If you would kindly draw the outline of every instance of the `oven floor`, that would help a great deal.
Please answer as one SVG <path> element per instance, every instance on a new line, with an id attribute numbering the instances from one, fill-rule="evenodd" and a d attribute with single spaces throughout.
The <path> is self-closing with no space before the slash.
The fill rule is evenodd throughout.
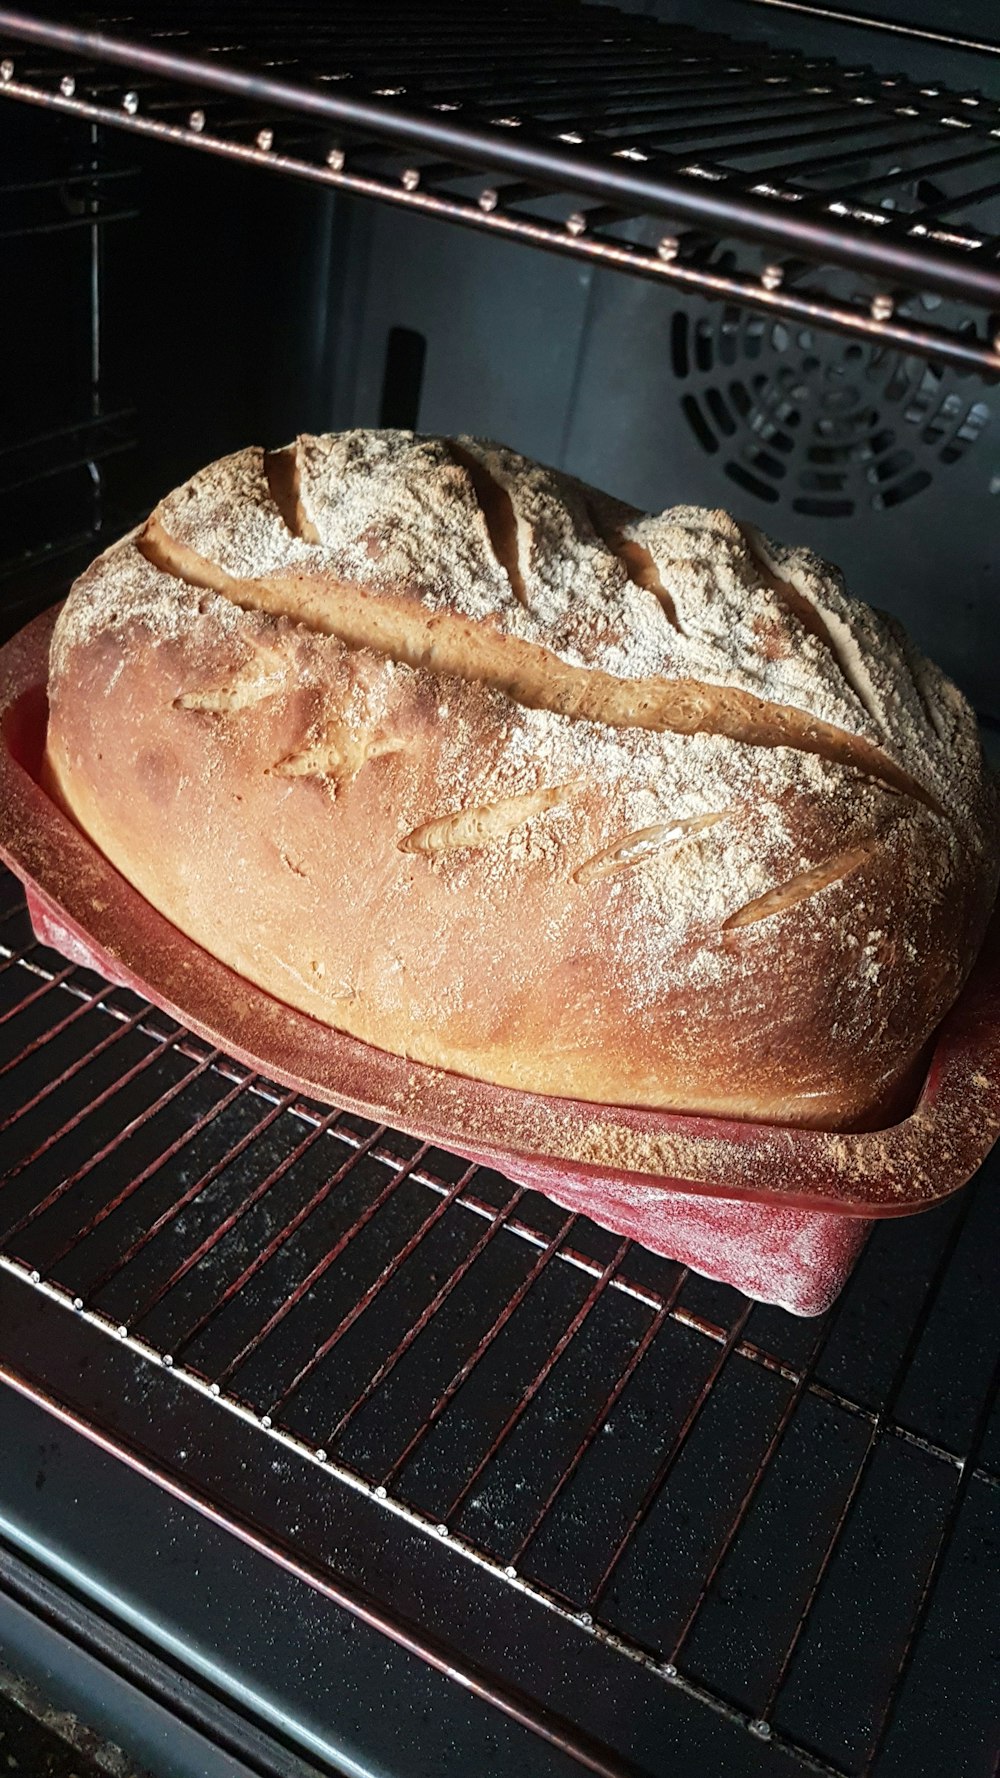
<path id="1" fill-rule="evenodd" d="M 41 1693 L 0 1662 L 0 1770 L 9 1778 L 22 1774 L 27 1778 L 146 1778 L 146 1774 L 122 1752 L 70 1714 L 55 1707 Z"/>

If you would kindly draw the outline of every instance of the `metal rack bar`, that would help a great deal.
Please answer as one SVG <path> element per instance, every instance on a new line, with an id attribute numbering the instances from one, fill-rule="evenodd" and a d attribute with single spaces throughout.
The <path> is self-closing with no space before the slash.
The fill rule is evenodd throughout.
<path id="1" fill-rule="evenodd" d="M 309 1357 L 298 1369 L 267 1411 L 271 1418 L 276 1417 L 316 1368 L 368 1308 L 374 1304 L 380 1293 L 414 1252 L 421 1241 L 440 1220 L 464 1188 L 475 1169 L 471 1164 L 457 1181 L 443 1195 L 411 1236 L 394 1254 L 365 1292 L 361 1295 Z"/>
<path id="2" fill-rule="evenodd" d="M 391 1354 L 380 1364 L 326 1437 L 325 1446 L 332 1449 L 356 1415 L 374 1395 L 380 1386 L 411 1347 L 455 1288 L 467 1275 L 498 1229 L 508 1226 L 514 1211 L 525 1198 L 524 1187 L 515 1187 L 511 1196 L 492 1222 L 488 1223 L 477 1240 L 414 1320 Z"/>
<path id="3" fill-rule="evenodd" d="M 139 213 L 134 208 L 124 208 L 102 212 L 99 218 L 88 216 L 73 217 L 45 223 L 36 223 L 8 229 L 0 229 L 0 241 L 7 242 L 28 237 L 69 233 L 93 227 L 96 219 L 103 226 L 132 219 Z"/>
<path id="4" fill-rule="evenodd" d="M 872 1416 L 870 1436 L 847 1495 L 834 1526 L 804 1603 L 799 1618 L 772 1683 L 760 1719 L 768 1722 L 789 1672 L 794 1655 L 818 1600 L 824 1580 L 844 1529 L 860 1495 L 860 1490 L 878 1445 L 879 1436 L 902 1387 L 908 1367 L 916 1350 L 971 1209 L 971 1200 L 967 1199 L 945 1242 L 929 1288 L 896 1367 L 884 1410 Z"/>
<path id="5" fill-rule="evenodd" d="M 421 1425 L 408 1441 L 393 1463 L 380 1479 L 380 1487 L 388 1492 L 463 1384 L 467 1381 L 486 1352 L 509 1321 L 543 1271 L 557 1253 L 565 1237 L 579 1218 L 571 1213 L 542 1248 L 533 1266 L 455 1373 L 425 1416 Z"/>
<path id="6" fill-rule="evenodd" d="M 928 28 L 911 23 L 818 4 L 813 0 L 743 0 L 747 4 L 751 4 L 879 32 L 935 43 L 943 47 L 965 50 L 983 54 L 1000 56 L 1000 44 L 990 39 L 973 38 Z"/>
<path id="7" fill-rule="evenodd" d="M 689 1270 L 685 1267 L 680 1270 L 672 1290 L 662 1302 L 604 1400 L 599 1415 L 595 1417 L 555 1484 L 550 1490 L 526 1532 L 510 1554 L 510 1565 L 516 1570 L 558 1499 L 572 1480 L 599 1433 L 601 1425 L 606 1422 L 671 1312 L 689 1276 Z"/>
<path id="8" fill-rule="evenodd" d="M 859 196 L 864 192 L 874 190 L 882 194 L 900 184 L 918 181 L 939 173 L 946 172 L 992 158 L 995 152 L 990 144 L 983 144 L 966 153 L 940 158 L 918 165 L 872 175 L 864 180 L 860 180 L 846 186 L 838 185 L 841 198 Z M 922 140 L 939 142 L 939 137 L 935 134 Z M 929 213 L 929 206 L 924 205 L 917 208 L 925 213 Z"/>
<path id="9" fill-rule="evenodd" d="M 401 1164 L 350 1227 L 315 1265 L 264 1324 L 219 1374 L 217 1379 L 220 1384 L 226 1383 L 311 1289 L 388 1200 L 419 1158 L 428 1151 L 430 1144 L 424 1144 L 408 1162 Z"/>
<path id="10" fill-rule="evenodd" d="M 75 441 L 97 427 L 109 427 L 135 418 L 135 410 L 130 407 L 111 410 L 96 416 L 89 416 L 4 445 L 0 445 L 0 462 L 7 457 L 31 454 L 65 439 Z"/>
<path id="11" fill-rule="evenodd" d="M 678 256 L 677 236 L 665 236 L 655 251 L 613 239 L 570 235 L 565 228 L 535 217 L 509 212 L 491 204 L 497 188 L 490 187 L 474 202 L 401 186 L 346 169 L 342 152 L 336 166 L 319 166 L 291 157 L 136 117 L 128 126 L 141 133 L 187 143 L 203 150 L 330 185 L 357 195 L 385 200 L 463 224 L 488 227 L 506 236 L 668 283 L 680 289 L 734 301 L 769 312 L 897 346 L 902 349 L 968 368 L 1000 370 L 1000 333 L 981 340 L 896 316 L 892 299 L 874 312 L 823 297 L 765 285 L 758 274 L 737 275 L 683 262 Z M 122 122 L 114 112 L 61 98 L 43 103 L 109 124 Z M 36 102 L 26 89 L 19 95 Z"/>
<path id="12" fill-rule="evenodd" d="M 941 218 L 945 217 L 968 202 L 982 202 L 994 199 L 1000 192 L 1000 178 L 996 178 L 972 191 L 952 199 L 946 198 L 934 203 L 934 216 Z"/>
<path id="13" fill-rule="evenodd" d="M 329 85 L 282 80 L 257 69 L 238 68 L 218 55 L 188 55 L 161 46 L 37 20 L 24 12 L 0 9 L 0 34 L 76 57 L 99 60 L 175 82 L 246 98 L 255 104 L 309 117 L 475 167 L 540 179 L 550 187 L 613 201 L 630 212 L 653 213 L 784 247 L 822 263 L 834 263 L 903 283 L 994 306 L 1000 299 L 1000 276 L 994 266 L 946 251 L 929 236 L 874 236 L 835 219 L 823 205 L 780 206 L 745 182 L 737 191 L 732 177 L 704 181 L 684 170 L 648 165 L 638 172 L 630 160 L 616 160 L 614 153 L 598 158 L 531 129 L 518 117 L 470 127 L 445 114 L 369 98 Z M 25 97 L 29 92 L 10 75 L 6 90 Z M 35 93 L 36 103 L 47 103 L 65 95 Z M 741 52 L 716 38 L 731 58 Z M 138 124 L 123 113 L 117 119 L 124 127 Z"/>
<path id="14" fill-rule="evenodd" d="M 201 1074 L 207 1070 L 218 1052 L 211 1052 L 98 1149 L 83 1165 L 71 1172 L 48 1194 L 5 1231 L 4 1242 L 11 1241 L 85 1178 L 103 1160 L 113 1153 L 142 1124 L 168 1106 Z M 182 1137 L 159 1153 L 153 1162 L 128 1178 L 119 1191 L 106 1201 L 81 1230 L 49 1256 L 47 1270 L 54 1270 L 73 1246 L 93 1233 L 95 1229 L 132 1196 L 152 1173 L 161 1167 L 194 1138 L 206 1124 L 232 1101 L 241 1088 L 235 1086 L 231 1093 L 192 1124 Z M 170 1047 L 179 1047 L 175 1038 Z"/>
<path id="15" fill-rule="evenodd" d="M 588 1596 L 588 1607 L 592 1614 L 597 1611 L 609 1587 L 614 1574 L 636 1532 L 647 1517 L 665 1482 L 686 1444 L 702 1409 L 708 1400 L 726 1361 L 737 1346 L 753 1305 L 748 1301 L 737 1316 L 714 1364 L 686 1415 L 675 1439 L 660 1461 L 623 1533 L 617 1542 L 597 1582 Z"/>
<path id="16" fill-rule="evenodd" d="M 898 1696 L 907 1675 L 918 1639 L 929 1610 L 947 1552 L 952 1542 L 970 1482 L 976 1472 L 974 1461 L 988 1429 L 994 1406 L 1000 1393 L 1000 1361 L 997 1362 L 978 1413 L 967 1460 L 962 1464 L 958 1483 L 927 1574 L 916 1614 L 911 1624 L 901 1659 L 883 1709 L 873 1741 L 863 1767 L 862 1778 L 868 1778 L 872 1772 L 886 1739 Z"/>
<path id="17" fill-rule="evenodd" d="M 290 1221 L 277 1231 L 232 1283 L 186 1332 L 172 1354 L 176 1362 L 195 1341 L 217 1314 L 242 1291 L 245 1286 L 274 1256 L 325 1201 L 341 1182 L 353 1165 L 374 1147 L 383 1129 L 379 1126 L 307 1201 Z M 337 1111 L 329 1121 L 321 1120 L 315 1131 L 316 1136 L 325 1134 L 341 1115 Z"/>
<path id="18" fill-rule="evenodd" d="M 627 1240 L 622 1242 L 600 1273 L 566 1328 L 551 1348 L 509 1415 L 479 1460 L 450 1501 L 444 1517 L 446 1522 L 460 1513 L 472 1490 L 489 1463 L 493 1461 L 565 1351 L 584 1324 L 627 1255 L 630 1244 Z"/>
<path id="19" fill-rule="evenodd" d="M 70 964 L 49 979 L 42 980 L 36 989 L 17 1002 L 0 1015 L 0 1026 L 34 1003 L 53 987 L 61 986 L 74 971 L 75 966 Z M 22 961 L 34 947 L 32 943 L 19 952 L 14 952 L 7 958 L 5 963 L 17 963 Z M 8 915 L 2 915 L 0 919 L 5 919 Z"/>
<path id="20" fill-rule="evenodd" d="M 277 1118 L 293 1102 L 294 1094 L 286 1093 L 263 1114 L 255 1125 L 217 1160 L 200 1174 L 160 1215 L 153 1219 L 115 1259 L 89 1284 L 89 1295 L 96 1296 L 166 1227 L 227 1167 L 270 1127 Z M 245 1080 L 233 1090 L 233 1098 L 247 1085 Z M 221 1107 L 214 1107 L 213 1111 L 216 1116 Z"/>
<path id="21" fill-rule="evenodd" d="M 816 1366 L 836 1322 L 837 1308 L 821 1327 L 790 1393 L 759 1465 L 741 1499 L 724 1536 L 705 1575 L 696 1599 L 670 1649 L 668 1658 L 671 1664 L 677 1665 L 703 1605 L 715 1582 L 724 1561 L 737 1539 L 756 1496 L 804 1395 L 810 1387 Z"/>
<path id="22" fill-rule="evenodd" d="M 71 1078 L 135 1027 L 143 1015 L 141 1011 L 110 1032 L 93 1048 L 68 1065 L 57 1077 L 46 1082 L 34 1096 L 0 1121 L 1 1133 L 38 1105 L 53 1091 Z M 62 1018 L 55 1027 L 42 1033 L 21 1052 L 0 1067 L 0 1074 L 5 1073 L 77 1021 L 88 1011 L 95 1009 L 108 991 L 107 986 L 103 984 Z M 47 1140 L 46 1146 L 67 1132 L 73 1125 L 68 1123 Z M 33 1151 L 21 1165 L 28 1165 L 43 1150 Z"/>
<path id="23" fill-rule="evenodd" d="M 227 1302 L 300 1226 L 362 1155 L 370 1152 L 397 1173 L 404 1165 L 384 1140 L 388 1132 L 375 1126 L 362 1138 L 340 1122 L 336 1111 L 318 1117 L 310 1108 L 295 1102 L 286 1108 L 308 1124 L 308 1135 L 276 1172 L 280 1175 L 318 1137 L 329 1133 L 353 1146 L 353 1152 L 324 1185 L 271 1240 L 225 1295 Z M 199 1045 L 182 1031 L 166 1033 L 139 1022 L 138 1030 L 195 1061 L 196 1067 L 178 1083 L 177 1093 L 208 1069 L 232 1083 L 225 1097 L 210 1107 L 126 1187 L 125 1196 L 202 1131 L 245 1090 L 274 1106 L 280 1096 L 269 1084 L 235 1069 L 217 1052 Z M 515 1220 L 513 1203 L 496 1209 L 466 1191 L 456 1206 L 484 1217 L 492 1227 L 498 1225 L 538 1248 L 540 1258 L 555 1248 L 559 1258 L 599 1279 L 602 1267 L 564 1243 L 566 1226 L 548 1241 L 528 1224 Z M 805 1366 L 790 1365 L 751 1340 L 740 1339 L 736 1348 L 739 1356 L 776 1371 L 797 1386 L 806 1378 L 809 1392 L 873 1423 L 878 1416 L 861 1402 L 811 1379 L 809 1372 L 815 1368 L 815 1359 Z M 663 1296 L 646 1286 L 639 1290 L 621 1273 L 610 1280 L 609 1289 L 622 1291 L 647 1304 L 657 1313 L 666 1306 L 669 1316 L 722 1346 L 732 1331 L 680 1307 L 676 1300 L 683 1276 Z M 6 955 L 3 967 L 20 962 L 41 978 L 40 988 L 10 1009 L 14 1015 L 48 988 L 59 984 L 78 1000 L 89 1000 L 89 991 L 69 979 L 73 969 L 50 976 L 33 960 L 33 946 Z M 883 1413 L 883 1429 L 916 1444 L 957 1467 L 965 1461 L 961 1454 L 921 1437 Z M 406 1176 L 444 1196 L 452 1190 L 421 1167 L 415 1154 L 410 1159 Z M 88 1233 L 124 1199 L 117 1196 L 69 1242 L 51 1257 L 53 1268 L 81 1235 Z M 166 1098 L 175 1094 L 173 1088 L 117 1133 L 119 1143 L 135 1124 L 152 1117 Z M 186 1333 L 175 1354 L 178 1358 L 203 1325 L 202 1320 Z M 129 1015 L 111 1006 L 103 1008 L 123 1023 Z M 988 1481 L 1000 1479 L 979 1465 L 975 1474 Z M 0 922 L 21 911 L 15 904 L 0 915 Z M 102 1159 L 103 1149 L 91 1161 Z M 83 1175 L 74 1173 L 73 1184 Z M 525 1194 L 517 1190 L 519 1203 Z"/>
<path id="24" fill-rule="evenodd" d="M 16 573 L 20 579 L 41 565 L 52 563 L 83 549 L 89 550 L 89 559 L 93 557 L 95 545 L 100 546 L 104 521 L 99 521 L 96 525 L 92 524 L 85 529 L 77 530 L 65 536 L 47 540 L 35 547 L 0 560 L 0 580 Z M 117 527 L 112 535 L 104 533 L 107 543 L 114 541 L 121 535 L 122 527 Z M 87 564 L 85 560 L 80 563 L 81 568 Z"/>
<path id="25" fill-rule="evenodd" d="M 292 1150 L 246 1193 L 237 1206 L 222 1219 L 201 1242 L 192 1247 L 173 1271 L 156 1286 L 134 1311 L 132 1319 L 137 1325 L 145 1320 L 158 1305 L 194 1267 L 204 1261 L 212 1251 L 236 1226 L 242 1217 L 295 1165 L 300 1161 L 337 1119 L 339 1112 L 331 1112 L 320 1124 L 309 1129 Z M 256 1141 L 262 1131 L 255 1128 L 250 1135 L 249 1141 Z M 198 1072 L 210 1065 L 207 1057 L 199 1066 Z M 186 1086 L 193 1076 L 188 1076 L 182 1084 Z M 218 1114 L 213 1106 L 211 1116 Z M 283 1105 L 282 1110 L 291 1108 Z"/>

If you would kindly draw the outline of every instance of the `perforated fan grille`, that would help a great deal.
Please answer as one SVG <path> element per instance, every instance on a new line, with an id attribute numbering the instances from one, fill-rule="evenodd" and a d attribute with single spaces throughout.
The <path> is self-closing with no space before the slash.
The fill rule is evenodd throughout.
<path id="1" fill-rule="evenodd" d="M 722 456 L 724 473 L 748 493 L 769 504 L 783 503 L 797 513 L 824 518 L 848 517 L 863 509 L 888 510 L 912 499 L 975 446 L 992 418 L 982 387 L 947 368 L 874 343 L 847 342 L 823 332 L 780 322 L 730 304 L 699 316 L 681 309 L 672 316 L 672 368 L 682 388 L 679 405 L 688 425 L 706 454 Z"/>

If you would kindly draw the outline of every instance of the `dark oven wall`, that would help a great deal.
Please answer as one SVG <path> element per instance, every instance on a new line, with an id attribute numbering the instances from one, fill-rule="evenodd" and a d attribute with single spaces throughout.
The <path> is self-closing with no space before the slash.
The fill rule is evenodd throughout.
<path id="1" fill-rule="evenodd" d="M 0 321 L 5 347 L 0 414 L 0 637 L 9 635 L 37 609 L 57 598 L 75 572 L 146 512 L 157 497 L 209 460 L 255 439 L 272 440 L 329 423 L 324 356 L 337 341 L 329 297 L 333 195 L 207 156 L 195 155 L 19 105 L 0 106 L 0 233 L 3 237 Z"/>

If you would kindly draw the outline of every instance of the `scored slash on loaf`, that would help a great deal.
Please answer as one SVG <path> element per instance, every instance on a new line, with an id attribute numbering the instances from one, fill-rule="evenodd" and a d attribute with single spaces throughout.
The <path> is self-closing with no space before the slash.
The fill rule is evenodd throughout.
<path id="1" fill-rule="evenodd" d="M 359 430 L 234 454 L 195 476 L 77 580 L 53 633 L 48 778 L 68 810 L 124 875 L 191 938 L 272 995 L 385 1049 L 494 1083 L 595 1101 L 842 1127 L 891 1115 L 977 954 L 996 889 L 995 799 L 969 705 L 894 623 L 846 596 L 835 570 L 721 514 L 683 506 L 650 516 L 492 443 Z"/>

